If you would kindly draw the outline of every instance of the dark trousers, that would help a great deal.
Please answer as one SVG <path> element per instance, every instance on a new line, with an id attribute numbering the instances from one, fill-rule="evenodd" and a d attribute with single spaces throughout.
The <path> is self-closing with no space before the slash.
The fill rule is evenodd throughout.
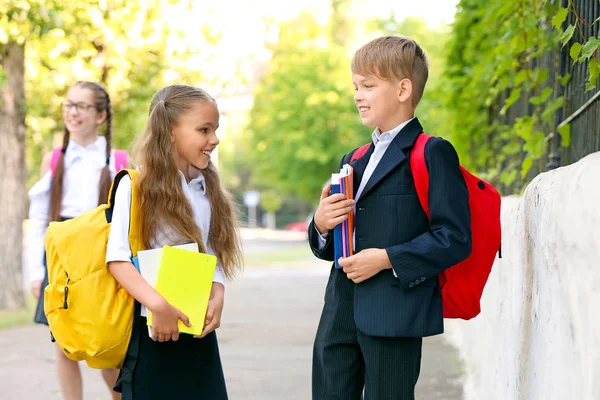
<path id="1" fill-rule="evenodd" d="M 354 283 L 340 270 L 333 270 L 327 287 L 325 304 L 316 336 L 313 353 L 312 400 L 360 400 L 364 390 L 364 400 L 413 400 L 415 387 L 420 373 L 422 338 L 393 338 L 368 336 L 357 330 L 354 320 L 353 303 Z"/>

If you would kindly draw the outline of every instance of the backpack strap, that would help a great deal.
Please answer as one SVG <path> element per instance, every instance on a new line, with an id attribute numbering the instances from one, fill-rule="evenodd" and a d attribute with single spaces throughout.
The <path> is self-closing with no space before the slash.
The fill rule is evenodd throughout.
<path id="1" fill-rule="evenodd" d="M 114 158 L 115 168 L 117 172 L 128 167 L 128 155 L 127 151 L 115 149 L 114 152 Z"/>
<path id="2" fill-rule="evenodd" d="M 57 147 L 52 150 L 52 155 L 50 165 L 51 175 L 54 176 L 54 173 L 59 160 L 61 155 L 62 149 L 61 147 Z"/>
<path id="3" fill-rule="evenodd" d="M 139 171 L 131 169 L 123 169 L 118 172 L 113 181 L 113 183 L 109 192 L 108 205 L 105 212 L 107 221 L 110 223 L 112 220 L 112 216 L 114 208 L 114 200 L 119 183 L 123 177 L 129 175 L 131 182 L 131 204 L 130 208 L 129 239 L 130 246 L 132 253 L 132 257 L 136 256 L 138 251 L 142 250 L 140 232 L 140 221 L 137 189 L 138 189 L 137 181 L 139 176 Z"/>
<path id="4" fill-rule="evenodd" d="M 429 176 L 425 159 L 425 147 L 427 142 L 433 137 L 425 133 L 421 133 L 417 138 L 413 147 L 410 153 L 410 165 L 412 174 L 418 197 L 422 207 L 429 219 L 430 213 L 428 198 L 429 188 Z"/>

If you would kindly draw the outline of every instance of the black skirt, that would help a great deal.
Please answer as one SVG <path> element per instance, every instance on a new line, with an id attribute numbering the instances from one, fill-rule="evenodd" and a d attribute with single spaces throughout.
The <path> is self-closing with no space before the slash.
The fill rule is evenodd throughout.
<path id="1" fill-rule="evenodd" d="M 38 301 L 34 316 L 34 322 L 49 326 L 48 321 L 45 315 L 44 308 L 44 294 L 46 286 L 48 286 L 49 282 L 45 250 L 44 249 L 43 264 L 45 271 L 45 273 L 40 293 L 40 297 Z M 61 217 L 61 222 L 66 221 L 72 219 L 71 217 Z M 52 337 L 51 336 L 51 340 L 54 341 Z"/>
<path id="2" fill-rule="evenodd" d="M 213 332 L 202 339 L 197 339 L 190 335 L 182 334 L 177 342 L 154 342 L 149 336 L 145 318 L 139 316 L 139 304 L 135 306 L 134 329 L 126 360 L 114 390 L 122 393 L 122 400 L 161 400 L 175 398 L 179 399 L 218 400 L 228 400 L 216 334 Z"/>
<path id="3" fill-rule="evenodd" d="M 48 321 L 45 315 L 44 310 L 44 293 L 45 289 L 48 284 L 48 273 L 46 263 L 46 254 L 44 253 L 43 263 L 45 270 L 45 274 L 41 288 L 40 295 L 35 312 L 34 317 L 34 322 L 47 325 L 48 327 Z"/>

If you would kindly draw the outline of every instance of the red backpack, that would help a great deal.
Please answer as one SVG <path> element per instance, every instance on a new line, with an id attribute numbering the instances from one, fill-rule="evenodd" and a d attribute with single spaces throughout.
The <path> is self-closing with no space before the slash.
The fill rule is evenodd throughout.
<path id="1" fill-rule="evenodd" d="M 469 201 L 472 237 L 472 251 L 469 257 L 439 274 L 439 281 L 441 286 L 444 318 L 458 318 L 468 320 L 480 314 L 480 300 L 497 253 L 501 256 L 501 235 L 500 212 L 501 197 L 497 190 L 487 182 L 475 176 L 461 166 L 461 170 L 469 193 Z M 410 154 L 410 165 L 419 200 L 428 218 L 430 215 L 428 202 L 429 176 L 425 161 L 425 145 L 432 136 L 422 133 L 418 137 Z M 350 161 L 361 158 L 367 151 L 371 143 L 357 148 Z"/>
<path id="2" fill-rule="evenodd" d="M 127 151 L 123 150 L 114 149 L 113 152 L 115 160 L 114 159 L 116 172 L 117 172 L 128 167 L 128 155 Z M 59 160 L 62 149 L 61 146 L 53 149 L 51 161 L 50 166 L 51 173 L 53 177 L 53 175 Z"/>

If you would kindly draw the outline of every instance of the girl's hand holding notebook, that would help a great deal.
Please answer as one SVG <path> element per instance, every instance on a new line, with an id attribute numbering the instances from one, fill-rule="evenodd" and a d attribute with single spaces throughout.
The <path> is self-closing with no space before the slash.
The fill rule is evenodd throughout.
<path id="1" fill-rule="evenodd" d="M 213 283 L 207 310 L 206 317 L 202 334 L 194 336 L 196 338 L 202 338 L 220 327 L 222 313 L 224 302 L 224 286 L 219 283 Z"/>
<path id="2" fill-rule="evenodd" d="M 165 300 L 163 305 L 157 309 L 152 310 L 153 319 L 152 334 L 152 339 L 156 341 L 163 342 L 171 340 L 177 341 L 179 337 L 179 320 L 188 327 L 192 327 L 188 318 L 185 314 L 175 307 L 171 305 Z"/>

